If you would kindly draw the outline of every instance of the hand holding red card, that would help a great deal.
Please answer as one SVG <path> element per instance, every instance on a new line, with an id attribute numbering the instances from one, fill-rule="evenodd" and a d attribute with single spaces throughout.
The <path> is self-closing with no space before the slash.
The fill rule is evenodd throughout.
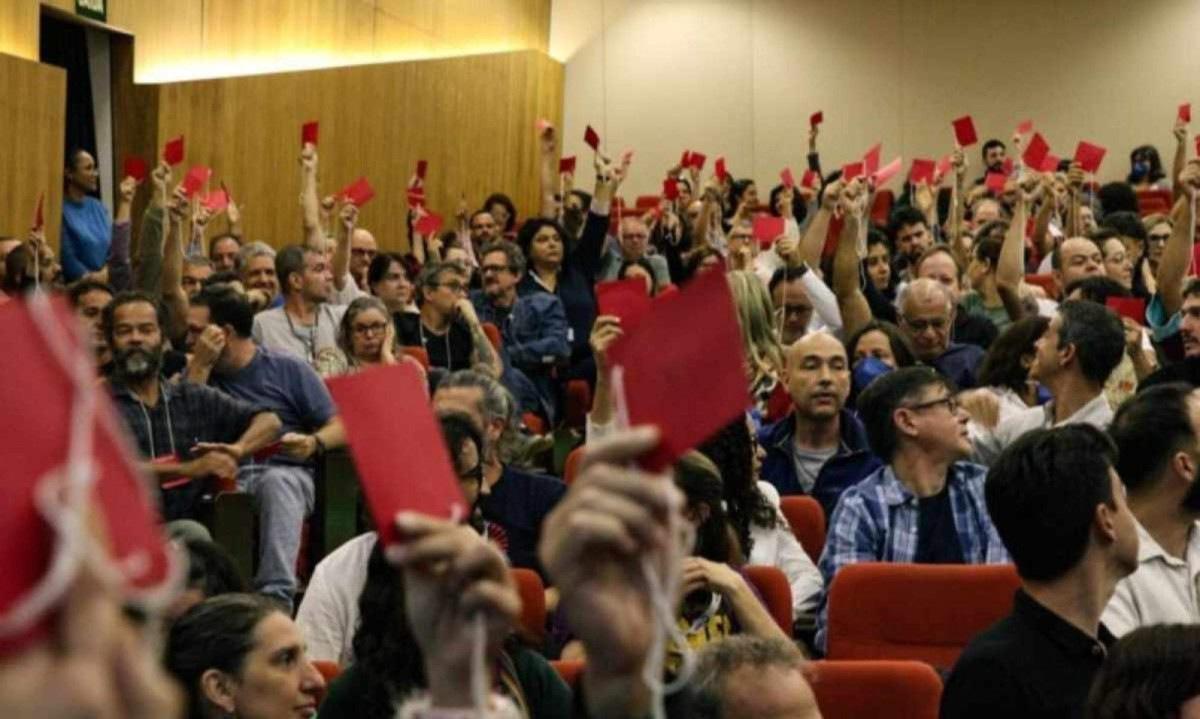
<path id="1" fill-rule="evenodd" d="M 586 128 L 584 138 L 585 143 L 595 151 L 599 151 L 600 138 L 597 132 L 589 125 Z"/>
<path id="2" fill-rule="evenodd" d="M 842 169 L 842 179 L 847 183 L 863 175 L 864 168 L 862 162 L 856 162 L 845 165 Z"/>
<path id="3" fill-rule="evenodd" d="M 360 208 L 370 201 L 375 196 L 375 192 L 368 181 L 365 177 L 361 177 L 338 194 L 345 201 Z"/>
<path id="4" fill-rule="evenodd" d="M 726 167 L 725 158 L 722 156 L 717 158 L 714 169 L 718 181 L 724 183 L 728 177 L 728 173 Z"/>
<path id="5" fill-rule="evenodd" d="M 39 196 L 34 215 L 32 226 L 33 231 L 41 231 L 45 227 L 44 214 L 44 206 L 45 194 L 44 190 Z"/>
<path id="6" fill-rule="evenodd" d="M 226 189 L 219 189 L 206 194 L 201 203 L 204 208 L 214 215 L 223 211 L 228 207 L 229 201 L 228 195 Z"/>
<path id="7" fill-rule="evenodd" d="M 468 510 L 448 452 L 425 393 L 424 380 L 411 363 L 400 363 L 330 379 L 328 384 L 345 427 L 348 444 L 377 531 L 385 547 L 401 542 L 394 524 L 396 515 L 402 511 L 412 511 L 442 518 L 464 518 Z"/>
<path id="8" fill-rule="evenodd" d="M 750 401 L 745 375 L 741 336 L 730 289 L 724 271 L 701 272 L 683 289 L 654 303 L 654 308 L 612 345 L 608 352 L 617 399 L 618 415 L 626 417 L 630 426 L 656 425 L 662 434 L 659 446 L 638 461 L 649 471 L 660 471 L 744 412 Z"/>
<path id="9" fill-rule="evenodd" d="M 141 157 L 132 156 L 125 159 L 123 170 L 123 177 L 132 177 L 136 182 L 140 183 L 145 180 L 147 173 L 147 166 L 145 161 Z"/>
<path id="10" fill-rule="evenodd" d="M 801 181 L 801 186 L 805 188 L 810 189 L 814 187 L 817 179 L 817 173 L 810 169 L 806 169 Z"/>
<path id="11" fill-rule="evenodd" d="M 753 235 L 762 249 L 770 248 L 776 239 L 783 235 L 786 227 L 784 218 L 762 213 L 753 216 Z"/>
<path id="12" fill-rule="evenodd" d="M 574 174 L 577 160 L 575 156 L 568 156 L 560 159 L 559 164 L 559 174 Z"/>
<path id="13" fill-rule="evenodd" d="M 902 165 L 902 158 L 898 157 L 883 167 L 878 169 L 873 175 L 873 181 L 876 189 L 883 187 L 900 172 Z"/>
<path id="14" fill-rule="evenodd" d="M 444 222 L 442 216 L 432 212 L 427 212 L 418 219 L 414 225 L 414 231 L 426 237 L 434 236 L 441 228 Z"/>
<path id="15" fill-rule="evenodd" d="M 1023 161 L 1026 166 L 1034 170 L 1040 170 L 1044 160 L 1050 149 L 1048 144 L 1040 133 L 1035 133 L 1031 139 L 1028 146 L 1022 156 Z"/>
<path id="16" fill-rule="evenodd" d="M 428 164 L 426 160 L 418 160 L 416 167 L 416 177 L 420 180 L 424 180 L 426 176 L 427 168 Z"/>
<path id="17" fill-rule="evenodd" d="M 316 120 L 305 123 L 302 127 L 302 132 L 301 145 L 302 149 L 306 144 L 318 145 L 319 131 L 319 124 Z"/>
<path id="18" fill-rule="evenodd" d="M 989 191 L 998 196 L 1004 193 L 1006 181 L 1006 177 L 1003 173 L 991 172 L 987 172 L 985 179 L 985 185 Z"/>
<path id="19" fill-rule="evenodd" d="M 784 187 L 789 188 L 794 188 L 795 182 L 792 172 L 789 168 L 784 168 L 780 174 L 781 181 Z"/>
<path id="20" fill-rule="evenodd" d="M 1179 106 L 1177 116 L 1178 121 L 1185 123 L 1190 123 L 1191 119 L 1191 107 L 1190 103 L 1184 103 Z"/>
<path id="21" fill-rule="evenodd" d="M 614 316 L 620 319 L 623 330 L 627 332 L 633 327 L 651 310 L 651 300 L 646 290 L 646 282 L 640 278 L 634 277 L 630 279 L 602 282 L 595 286 L 598 314 Z"/>
<path id="22" fill-rule="evenodd" d="M 163 160 L 169 165 L 173 167 L 182 163 L 185 155 L 185 143 L 184 136 L 182 135 L 167 142 L 163 151 Z"/>
<path id="23" fill-rule="evenodd" d="M 978 139 L 972 117 L 968 115 L 954 120 L 952 124 L 954 130 L 956 141 L 959 147 L 968 147 L 977 143 Z"/>
<path id="24" fill-rule="evenodd" d="M 823 111 L 817 111 L 810 116 L 810 128 L 815 128 L 820 125 L 823 121 Z"/>
<path id="25" fill-rule="evenodd" d="M 1106 306 L 1112 309 L 1119 315 L 1130 319 L 1141 325 L 1146 325 L 1146 302 L 1144 298 L 1128 297 L 1108 297 L 1106 300 Z"/>
<path id="26" fill-rule="evenodd" d="M 206 185 L 210 178 L 212 173 L 212 169 L 201 165 L 192 167 L 184 178 L 181 184 L 181 189 L 186 197 L 191 198 L 202 188 Z"/>
<path id="27" fill-rule="evenodd" d="M 1077 147 L 1074 160 L 1079 163 L 1084 171 L 1093 174 L 1097 172 L 1106 153 L 1106 149 L 1085 141 L 1081 141 Z"/>
<path id="28" fill-rule="evenodd" d="M 679 198 L 680 195 L 678 185 L 678 181 L 673 178 L 668 178 L 663 181 L 663 188 L 662 195 L 668 200 L 673 201 Z"/>
<path id="29" fill-rule="evenodd" d="M 691 167 L 693 167 L 698 171 L 702 171 L 705 165 L 707 157 L 704 153 L 692 152 L 690 158 Z"/>
<path id="30" fill-rule="evenodd" d="M 881 143 L 877 143 L 865 153 L 863 159 L 863 167 L 865 175 L 874 175 L 879 168 L 881 159 Z"/>
<path id="31" fill-rule="evenodd" d="M 913 184 L 927 183 L 931 185 L 934 184 L 935 161 L 928 159 L 918 158 L 913 161 L 909 177 L 909 182 Z"/>
<path id="32" fill-rule="evenodd" d="M 1040 171 L 1044 173 L 1057 172 L 1061 160 L 1062 159 L 1052 153 L 1048 152 L 1044 158 L 1040 167 Z"/>

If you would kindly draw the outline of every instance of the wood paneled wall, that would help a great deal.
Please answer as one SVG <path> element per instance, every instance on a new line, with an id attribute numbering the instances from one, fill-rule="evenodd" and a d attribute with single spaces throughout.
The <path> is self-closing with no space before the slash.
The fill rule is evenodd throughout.
<path id="1" fill-rule="evenodd" d="M 61 218 L 62 176 L 66 94 L 66 73 L 61 69 L 0 53 L 0 233 L 24 237 L 30 228 L 39 194 L 45 192 L 45 214 L 47 238 L 56 245 Z"/>
<path id="2" fill-rule="evenodd" d="M 7 54 L 33 61 L 39 60 L 39 9 L 36 0 L 4 0 L 0 5 L 0 54 Z"/>
<path id="3" fill-rule="evenodd" d="M 406 186 L 420 158 L 430 162 L 426 183 L 429 206 L 450 220 L 462 195 L 475 208 L 492 191 L 503 190 L 512 196 L 522 216 L 536 210 L 538 189 L 536 118 L 545 117 L 559 125 L 562 111 L 562 66 L 539 51 L 522 51 L 469 57 L 169 84 L 159 87 L 158 144 L 182 133 L 187 137 L 187 165 L 204 164 L 214 168 L 214 182 L 225 180 L 237 200 L 245 205 L 246 239 L 262 240 L 276 246 L 301 241 L 298 176 L 299 133 L 302 122 L 319 119 L 321 194 L 332 194 L 364 174 L 376 189 L 377 198 L 363 209 L 359 224 L 374 231 L 383 249 L 405 248 Z"/>

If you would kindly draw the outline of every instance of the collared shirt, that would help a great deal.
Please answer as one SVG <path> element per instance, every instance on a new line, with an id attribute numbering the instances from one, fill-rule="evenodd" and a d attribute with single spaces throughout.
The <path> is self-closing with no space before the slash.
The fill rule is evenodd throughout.
<path id="1" fill-rule="evenodd" d="M 1097 638 L 1090 637 L 1021 590 L 1017 591 L 1012 613 L 973 639 L 961 655 L 946 683 L 941 706 L 941 719 L 1022 718 L 1068 719 L 1082 716 L 1093 678 L 1105 659 L 1107 648 L 1115 639 L 1101 623 Z"/>
<path id="2" fill-rule="evenodd" d="M 896 477 L 891 465 L 885 465 L 843 493 L 831 518 L 826 544 L 819 563 L 826 589 L 831 586 L 837 572 L 846 565 L 863 562 L 913 563 L 918 550 L 919 498 Z M 1010 562 L 1010 557 L 988 515 L 983 489 L 987 468 L 966 462 L 957 462 L 950 466 L 946 479 L 954 522 L 965 564 L 996 564 Z M 828 608 L 828 591 L 822 595 L 816 638 L 819 647 L 825 647 L 825 630 Z"/>
<path id="3" fill-rule="evenodd" d="M 1154 624 L 1173 623 L 1200 624 L 1200 603 L 1197 596 L 1200 591 L 1200 522 L 1192 527 L 1185 550 L 1185 555 L 1182 559 L 1169 555 L 1139 522 L 1137 526 L 1139 541 L 1139 567 L 1134 573 L 1120 581 L 1102 617 L 1103 623 L 1114 635 L 1119 637 L 1139 627 Z"/>
<path id="4" fill-rule="evenodd" d="M 1089 424 L 1106 431 L 1113 418 L 1113 412 L 1105 395 L 1101 392 L 1063 421 L 1055 423 L 1054 400 L 1038 407 L 1032 407 L 1016 414 L 997 425 L 991 432 L 983 431 L 973 438 L 974 451 L 973 460 L 989 466 L 1001 452 L 1025 433 L 1038 429 L 1048 429 L 1076 423 Z"/>

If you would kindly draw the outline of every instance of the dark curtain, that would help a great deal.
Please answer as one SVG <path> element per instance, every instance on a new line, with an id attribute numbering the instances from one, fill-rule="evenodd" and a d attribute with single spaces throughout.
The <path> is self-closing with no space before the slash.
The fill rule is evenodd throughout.
<path id="1" fill-rule="evenodd" d="M 64 159 L 70 159 L 67 153 L 76 148 L 87 150 L 94 158 L 97 152 L 96 145 L 94 108 L 90 80 L 86 30 L 82 25 L 59 20 L 42 14 L 40 30 L 40 61 L 66 69 L 67 76 L 67 96 Z"/>

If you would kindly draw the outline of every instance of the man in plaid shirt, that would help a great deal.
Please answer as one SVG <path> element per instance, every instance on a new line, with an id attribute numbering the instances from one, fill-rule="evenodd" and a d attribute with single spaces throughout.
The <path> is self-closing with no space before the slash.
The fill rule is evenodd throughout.
<path id="1" fill-rule="evenodd" d="M 826 545 L 819 564 L 827 589 L 841 567 L 851 563 L 866 562 L 991 564 L 1010 562 L 1009 556 L 988 515 L 983 493 L 987 468 L 963 461 L 971 452 L 966 413 L 960 410 L 949 382 L 930 367 L 915 367 L 896 370 L 877 379 L 861 395 L 858 404 L 872 450 L 887 464 L 844 492 L 831 517 Z M 828 590 L 820 600 L 816 640 L 818 647 L 825 650 Z"/>

